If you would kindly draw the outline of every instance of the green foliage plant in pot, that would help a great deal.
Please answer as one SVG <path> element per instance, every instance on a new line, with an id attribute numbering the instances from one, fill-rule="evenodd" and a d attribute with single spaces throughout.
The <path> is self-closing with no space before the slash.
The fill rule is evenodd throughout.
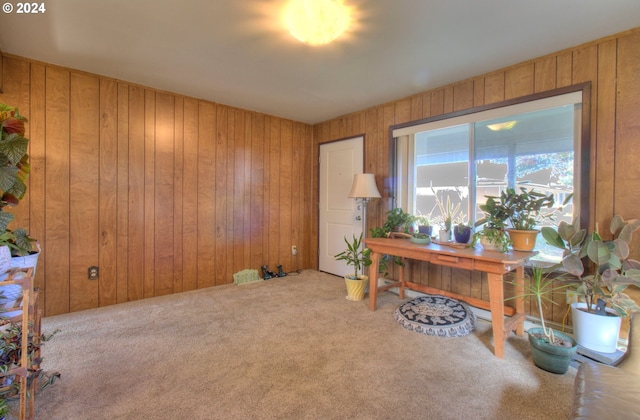
<path id="1" fill-rule="evenodd" d="M 550 272 L 539 266 L 533 265 L 525 279 L 523 293 L 508 299 L 514 299 L 518 297 L 534 299 L 538 308 L 540 327 L 529 328 L 528 335 L 534 364 L 544 370 L 554 373 L 562 374 L 566 373 L 571 361 L 577 350 L 577 344 L 575 340 L 566 334 L 547 327 L 544 316 L 544 308 L 547 303 L 556 304 L 551 298 L 552 294 L 565 289 L 574 285 L 563 280 L 562 276 L 553 277 Z"/>
<path id="2" fill-rule="evenodd" d="M 406 212 L 401 208 L 394 208 L 386 213 L 386 219 L 382 226 L 375 227 L 368 229 L 373 238 L 386 238 L 395 233 L 400 233 L 407 237 L 410 237 L 410 227 L 416 222 L 416 216 L 413 215 Z M 388 255 L 384 255 L 380 260 L 378 269 L 378 273 L 380 273 L 385 277 L 389 277 L 389 261 L 391 260 L 398 265 L 402 265 L 402 259 L 396 256 L 391 257 Z"/>
<path id="3" fill-rule="evenodd" d="M 475 225 L 477 227 L 483 226 L 482 230 L 478 230 L 473 234 L 472 241 L 474 247 L 478 242 L 485 250 L 494 251 L 507 252 L 511 243 L 509 236 L 506 231 L 506 226 L 508 218 L 508 213 L 500 204 L 496 197 L 490 196 L 485 196 L 487 201 L 479 206 L 480 210 L 484 212 L 484 217 L 477 221 Z"/>
<path id="4" fill-rule="evenodd" d="M 430 225 L 430 221 L 428 216 L 424 215 L 417 215 L 419 216 L 415 216 L 417 225 L 418 225 L 418 232 L 422 234 L 426 234 L 430 236 L 432 235 L 432 226 Z"/>
<path id="5" fill-rule="evenodd" d="M 505 214 L 510 227 L 507 231 L 509 235 L 513 249 L 519 251 L 530 251 L 534 249 L 537 236 L 540 231 L 536 227 L 542 220 L 551 216 L 554 203 L 554 198 L 552 194 L 546 195 L 533 189 L 529 190 L 521 187 L 519 192 L 512 188 L 508 188 L 502 191 L 499 197 L 492 197 Z M 550 209 L 547 213 L 544 209 Z"/>
<path id="6" fill-rule="evenodd" d="M 364 275 L 364 268 L 371 264 L 370 254 L 370 250 L 366 248 L 361 249 L 362 241 L 362 234 L 358 239 L 353 235 L 353 239 L 350 243 L 345 236 L 344 240 L 348 248 L 335 256 L 336 260 L 340 260 L 345 261 L 348 266 L 353 266 L 355 273 L 344 276 L 348 295 L 346 299 L 356 301 L 364 299 L 365 290 L 368 280 L 368 276 Z"/>
<path id="7" fill-rule="evenodd" d="M 559 267 L 576 278 L 579 285 L 577 291 L 582 297 L 582 301 L 571 305 L 574 333 L 578 344 L 592 350 L 604 353 L 612 353 L 616 351 L 621 319 L 640 310 L 638 304 L 624 291 L 630 286 L 640 287 L 640 262 L 630 258 L 633 233 L 640 228 L 640 220 L 634 219 L 626 221 L 619 215 L 615 215 L 610 222 L 611 240 L 604 240 L 598 232 L 598 226 L 592 233 L 580 228 L 578 219 L 574 219 L 572 223 L 560 222 L 556 230 L 549 227 L 542 228 L 542 235 L 548 243 L 563 250 L 563 256 Z"/>
<path id="8" fill-rule="evenodd" d="M 29 238 L 25 229 L 9 230 L 8 225 L 14 219 L 14 215 L 6 211 L 5 208 L 17 205 L 26 193 L 26 183 L 30 170 L 28 150 L 29 140 L 24 137 L 26 118 L 20 115 L 16 108 L 0 103 L 0 130 L 1 134 L 0 143 L 0 245 L 5 245 L 9 247 L 12 255 L 28 255 L 33 249 L 33 239 Z"/>
<path id="9" fill-rule="evenodd" d="M 9 229 L 9 225 L 14 219 L 14 215 L 6 210 L 10 207 L 17 205 L 23 198 L 26 192 L 26 183 L 30 170 L 28 151 L 29 140 L 25 136 L 25 128 L 26 118 L 20 115 L 16 108 L 0 103 L 0 281 L 6 279 L 6 271 L 20 263 L 19 259 L 29 257 L 33 251 L 34 240 L 28 236 L 27 232 L 23 227 L 13 230 Z M 8 285 L 3 288 L 5 293 L 0 299 L 0 307 L 10 307 L 22 294 L 21 285 Z"/>
<path id="10" fill-rule="evenodd" d="M 453 204 L 449 195 L 448 194 L 445 201 L 437 193 L 433 186 L 431 189 L 436 201 L 436 204 L 440 212 L 443 224 L 442 228 L 439 234 L 440 241 L 450 241 L 452 238 L 453 232 L 452 230 L 454 222 L 458 217 L 458 214 L 461 210 L 461 203 Z"/>
<path id="11" fill-rule="evenodd" d="M 471 226 L 464 222 L 460 222 L 453 227 L 454 238 L 457 243 L 461 243 L 465 244 L 468 243 L 471 237 Z"/>

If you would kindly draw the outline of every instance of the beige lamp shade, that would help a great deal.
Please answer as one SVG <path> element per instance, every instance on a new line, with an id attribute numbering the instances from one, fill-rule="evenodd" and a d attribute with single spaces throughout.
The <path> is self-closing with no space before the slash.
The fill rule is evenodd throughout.
<path id="1" fill-rule="evenodd" d="M 363 174 L 355 174 L 352 187 L 350 192 L 348 196 L 350 198 L 381 198 L 381 195 L 377 187 L 375 182 L 375 178 L 374 174 L 369 174 L 365 173 Z"/>

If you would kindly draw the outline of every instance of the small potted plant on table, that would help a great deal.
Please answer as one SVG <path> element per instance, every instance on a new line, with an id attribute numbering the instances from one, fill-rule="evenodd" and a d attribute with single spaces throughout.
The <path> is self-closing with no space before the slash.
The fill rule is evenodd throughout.
<path id="1" fill-rule="evenodd" d="M 362 235 L 358 238 L 354 237 L 350 243 L 345 236 L 344 240 L 347 245 L 347 249 L 335 256 L 336 260 L 343 260 L 348 265 L 354 267 L 354 273 L 344 276 L 348 295 L 347 299 L 354 301 L 363 300 L 367 283 L 369 279 L 364 273 L 364 268 L 371 264 L 370 254 L 370 250 L 366 248 L 361 249 L 361 245 Z"/>
<path id="2" fill-rule="evenodd" d="M 502 191 L 500 197 L 500 204 L 507 215 L 511 228 L 507 229 L 513 249 L 519 251 L 530 251 L 534 249 L 537 236 L 540 231 L 536 227 L 542 220 L 551 216 L 552 212 L 544 213 L 543 209 L 551 209 L 554 204 L 554 198 L 552 194 L 546 195 L 533 189 L 529 190 L 520 187 L 520 193 L 510 187 L 506 191 Z"/>

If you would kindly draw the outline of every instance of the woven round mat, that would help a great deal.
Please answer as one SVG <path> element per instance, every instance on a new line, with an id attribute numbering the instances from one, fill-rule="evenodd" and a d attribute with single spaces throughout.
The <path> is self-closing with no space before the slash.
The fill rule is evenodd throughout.
<path id="1" fill-rule="evenodd" d="M 403 304 L 394 311 L 394 317 L 398 323 L 406 329 L 428 335 L 444 337 L 456 337 L 468 335 L 474 329 L 475 319 L 475 315 L 468 305 L 464 303 L 454 299 L 438 295 L 426 295 L 414 299 Z"/>

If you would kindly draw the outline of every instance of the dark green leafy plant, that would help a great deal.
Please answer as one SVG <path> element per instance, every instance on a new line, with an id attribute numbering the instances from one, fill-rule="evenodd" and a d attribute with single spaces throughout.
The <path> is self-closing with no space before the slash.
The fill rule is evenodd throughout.
<path id="1" fill-rule="evenodd" d="M 551 217 L 552 212 L 545 213 L 542 209 L 552 209 L 554 204 L 554 198 L 552 194 L 546 195 L 533 189 L 529 190 L 520 187 L 520 192 L 508 187 L 506 191 L 502 191 L 499 200 L 499 205 L 506 216 L 512 228 L 518 230 L 533 230 L 545 218 Z"/>
<path id="2" fill-rule="evenodd" d="M 571 224 L 563 221 L 559 223 L 557 230 L 547 226 L 542 228 L 542 235 L 549 244 L 563 250 L 562 263 L 558 266 L 577 278 L 581 282 L 577 292 L 582 294 L 587 305 L 587 310 L 591 312 L 598 299 L 601 299 L 622 317 L 628 316 L 631 312 L 640 311 L 640 308 L 633 299 L 623 292 L 630 286 L 640 287 L 640 262 L 630 258 L 630 249 L 633 233 L 640 228 L 640 220 L 634 219 L 626 221 L 620 216 L 616 214 L 611 220 L 610 231 L 613 236 L 613 240 L 603 240 L 596 225 L 595 231 L 588 233 L 586 229 L 580 229 L 578 219 L 574 219 Z"/>
<path id="3" fill-rule="evenodd" d="M 345 236 L 344 240 L 347 245 L 347 249 L 335 256 L 336 260 L 342 260 L 346 262 L 346 264 L 354 267 L 354 274 L 352 279 L 359 279 L 359 271 L 363 272 L 365 267 L 371 265 L 370 250 L 366 248 L 361 249 L 362 234 L 359 238 L 353 237 L 352 242 L 349 242 Z"/>
<path id="4" fill-rule="evenodd" d="M 373 238 L 374 237 L 387 237 L 392 232 L 410 233 L 411 228 L 416 219 L 416 217 L 411 214 L 407 213 L 401 208 L 393 208 L 392 210 L 388 211 L 386 220 L 382 227 L 369 228 Z"/>
<path id="5" fill-rule="evenodd" d="M 14 255 L 27 255 L 32 249 L 33 239 L 29 238 L 26 231 L 22 229 L 10 230 L 7 225 L 14 219 L 14 215 L 6 211 L 5 207 L 17 205 L 26 193 L 26 183 L 30 170 L 28 150 L 29 139 L 25 138 L 25 123 L 27 119 L 20 115 L 16 108 L 0 103 L 0 245 L 8 245 Z"/>

